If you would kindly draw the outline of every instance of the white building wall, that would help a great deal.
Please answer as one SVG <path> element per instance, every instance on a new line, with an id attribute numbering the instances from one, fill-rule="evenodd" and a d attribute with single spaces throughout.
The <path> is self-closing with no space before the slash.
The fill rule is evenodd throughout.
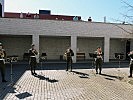
<path id="1" fill-rule="evenodd" d="M 44 37 L 40 37 L 40 54 L 45 53 L 47 54 L 47 59 L 55 59 L 59 60 L 60 59 L 60 55 L 64 55 L 64 53 L 65 53 L 67 48 L 70 47 L 70 37 L 48 37 L 42 36 Z"/>
<path id="2" fill-rule="evenodd" d="M 110 52 L 109 54 L 110 49 L 109 51 L 110 45 L 110 37 L 106 36 L 104 38 L 104 62 L 109 62 L 110 57 L 109 59 Z"/>
<path id="3" fill-rule="evenodd" d="M 125 29 L 132 33 L 133 27 L 129 25 L 110 24 L 104 23 L 97 23 L 83 22 L 65 21 L 48 20 L 44 20 L 26 19 L 18 19 L 4 18 L 0 18 L 0 33 L 6 34 L 29 35 L 36 34 L 43 35 L 60 36 L 70 36 L 72 35 L 77 36 L 94 37 L 103 37 L 108 36 L 114 38 L 131 38 L 131 35 L 133 38 L 133 35 L 130 34 L 123 30 L 124 29 Z M 123 29 L 119 28 L 118 26 L 121 26 Z"/>
<path id="4" fill-rule="evenodd" d="M 131 25 L 113 24 L 103 23 L 99 23 L 91 22 L 93 23 L 88 22 L 78 21 L 66 21 L 48 20 L 44 20 L 26 19 L 22 19 L 4 18 L 0 18 L 0 34 L 9 35 L 30 35 L 35 36 L 36 34 L 39 36 L 67 36 L 72 37 L 70 36 L 81 37 L 93 37 L 110 38 L 125 38 L 129 39 L 133 38 L 133 34 L 129 34 L 128 32 L 132 32 L 133 31 L 133 27 Z M 114 42 L 110 44 L 110 49 L 106 50 L 106 48 L 103 49 L 107 55 L 107 57 L 105 54 L 106 61 L 110 60 L 109 59 L 109 51 L 107 50 L 110 50 L 110 58 L 113 58 L 112 55 L 114 52 L 119 51 L 119 49 L 118 47 L 125 48 L 124 45 L 118 45 L 118 44 Z M 49 59 L 60 57 L 58 56 L 63 53 L 63 51 L 59 52 L 56 48 L 58 47 L 55 45 L 50 47 L 48 46 L 50 45 L 46 44 L 49 48 L 53 48 L 53 51 L 49 51 L 50 53 Z M 43 45 L 42 43 L 43 43 L 46 41 L 42 40 L 40 40 L 40 44 Z M 84 49 L 83 51 L 86 53 L 88 53 L 88 51 Z M 96 45 L 97 47 L 97 44 L 95 43 L 90 45 Z M 52 41 L 51 39 L 51 44 L 56 41 Z M 70 46 L 71 44 L 71 37 L 70 39 Z M 55 51 L 57 51 L 58 53 L 56 55 Z M 116 49 L 112 49 L 116 47 L 118 48 Z M 123 52 L 126 49 L 122 49 Z M 76 44 L 78 45 L 83 44 L 79 42 L 81 44 Z M 39 44 L 39 39 L 37 43 Z M 108 42 L 107 39 L 105 43 Z M 85 46 L 81 48 L 86 48 Z M 104 42 L 100 43 L 103 44 L 102 43 L 104 44 Z M 60 45 L 60 42 L 56 42 L 59 43 Z M 99 43 L 101 42 L 96 42 L 98 43 Z M 84 44 L 84 39 L 83 42 Z M 61 41 L 63 41 L 62 39 Z M 41 41 L 43 42 L 41 43 Z M 119 41 L 118 43 L 120 43 Z M 44 47 L 43 48 L 44 50 Z"/>
<path id="5" fill-rule="evenodd" d="M 31 37 L 27 36 L 0 36 L 0 42 L 2 42 L 7 54 L 7 56 L 18 55 L 19 56 L 19 60 L 22 60 L 23 58 L 23 54 L 26 53 L 27 53 L 31 46 L 30 46 L 32 42 L 32 41 Z"/>
<path id="6" fill-rule="evenodd" d="M 120 39 L 111 39 L 110 42 L 110 59 L 115 59 L 115 53 L 124 53 L 124 59 L 126 56 L 126 40 Z"/>
<path id="7" fill-rule="evenodd" d="M 72 57 L 73 61 L 73 63 L 76 63 L 77 59 L 76 55 L 77 51 L 77 36 L 71 36 L 71 46 L 70 46 L 74 53 L 74 56 Z"/>
<path id="8" fill-rule="evenodd" d="M 77 49 L 78 51 L 76 52 L 81 52 L 85 53 L 86 57 L 86 59 L 92 59 L 89 57 L 89 53 L 95 53 L 93 52 L 97 50 L 97 47 L 101 47 L 103 51 L 103 44 L 104 46 L 103 42 L 103 38 L 87 38 L 89 37 L 85 38 L 80 38 L 79 36 L 77 43 Z"/>

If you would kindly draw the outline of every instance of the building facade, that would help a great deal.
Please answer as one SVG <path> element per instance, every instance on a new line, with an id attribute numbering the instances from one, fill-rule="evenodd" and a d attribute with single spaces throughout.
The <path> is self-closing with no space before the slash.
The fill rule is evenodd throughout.
<path id="1" fill-rule="evenodd" d="M 0 18 L 0 41 L 3 43 L 8 55 L 18 55 L 20 60 L 21 59 L 23 58 L 23 54 L 27 52 L 30 47 L 30 46 L 33 42 L 36 46 L 36 47 L 40 54 L 45 52 L 46 54 L 47 52 L 47 59 L 51 60 L 52 59 L 60 59 L 60 56 L 63 55 L 66 50 L 70 45 L 76 55 L 73 58 L 74 62 L 78 61 L 77 60 L 76 53 L 79 52 L 85 53 L 85 59 L 90 59 L 89 54 L 89 53 L 93 53 L 96 49 L 98 46 L 102 47 L 104 54 L 104 62 L 109 62 L 109 59 L 115 59 L 114 57 L 114 53 L 123 53 L 124 55 L 124 59 L 126 59 L 126 53 L 133 49 L 133 42 L 132 40 L 133 36 L 132 32 L 133 28 L 131 25 L 116 24 L 106 23 L 88 22 L 80 21 L 75 21 L 55 20 L 51 20 L 31 19 L 9 18 Z"/>

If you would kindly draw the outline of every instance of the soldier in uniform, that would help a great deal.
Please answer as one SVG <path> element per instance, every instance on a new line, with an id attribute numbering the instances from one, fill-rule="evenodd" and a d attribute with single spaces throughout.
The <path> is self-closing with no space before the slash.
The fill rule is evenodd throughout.
<path id="1" fill-rule="evenodd" d="M 2 82 L 7 82 L 5 79 L 5 60 L 6 54 L 4 49 L 3 48 L 2 43 L 0 43 L 0 69 L 2 78 Z"/>
<path id="2" fill-rule="evenodd" d="M 72 56 L 74 56 L 74 53 L 72 49 L 70 48 L 68 48 L 65 53 L 66 61 L 67 62 L 66 67 L 67 65 L 66 71 L 68 71 L 69 67 L 71 72 L 72 70 Z"/>
<path id="3" fill-rule="evenodd" d="M 128 55 L 130 58 L 130 65 L 129 63 L 130 71 L 130 75 L 127 77 L 132 77 L 133 64 L 133 51 L 131 51 L 131 53 L 130 51 Z"/>
<path id="4" fill-rule="evenodd" d="M 37 75 L 37 73 L 35 73 L 35 69 L 37 65 L 36 56 L 37 54 L 38 56 L 38 53 L 36 49 L 35 50 L 35 45 L 33 43 L 31 46 L 31 49 L 29 49 L 29 53 L 30 59 L 29 60 L 31 73 L 33 75 Z"/>
<path id="5" fill-rule="evenodd" d="M 101 74 L 102 68 L 103 59 L 102 56 L 103 55 L 101 47 L 99 47 L 98 46 L 97 51 L 95 51 L 96 56 L 97 54 L 96 59 L 96 74 L 98 74 L 98 68 L 99 70 L 99 74 Z"/>

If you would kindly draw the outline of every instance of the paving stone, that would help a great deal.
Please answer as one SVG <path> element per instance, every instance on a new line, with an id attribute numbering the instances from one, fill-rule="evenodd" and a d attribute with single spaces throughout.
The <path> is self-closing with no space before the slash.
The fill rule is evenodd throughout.
<path id="1" fill-rule="evenodd" d="M 102 75 L 96 74 L 94 69 L 74 69 L 73 72 L 67 72 L 64 70 L 38 70 L 36 71 L 38 75 L 36 76 L 31 75 L 30 70 L 26 70 L 21 73 L 22 68 L 15 72 L 17 75 L 15 79 L 14 79 L 16 84 L 13 86 L 7 86 L 10 82 L 3 84 L 3 82 L 0 86 L 0 100 L 2 99 L 7 100 L 18 100 L 22 99 L 27 100 L 132 100 L 133 98 L 133 88 L 132 81 L 133 83 L 133 78 L 128 78 L 129 70 L 129 68 L 120 68 L 118 71 L 118 68 L 103 68 Z"/>

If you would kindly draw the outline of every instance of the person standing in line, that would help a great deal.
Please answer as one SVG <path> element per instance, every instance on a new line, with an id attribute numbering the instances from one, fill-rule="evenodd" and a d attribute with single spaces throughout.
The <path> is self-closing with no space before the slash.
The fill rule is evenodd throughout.
<path id="1" fill-rule="evenodd" d="M 128 53 L 128 55 L 130 58 L 130 62 L 129 66 L 130 70 L 130 75 L 128 76 L 129 78 L 132 77 L 133 64 L 133 51 L 132 51 Z"/>
<path id="2" fill-rule="evenodd" d="M 34 19 L 39 19 L 39 15 L 37 13 L 34 15 Z"/>
<path id="3" fill-rule="evenodd" d="M 29 61 L 31 73 L 33 75 L 37 75 L 37 73 L 35 73 L 35 69 L 37 65 L 36 56 L 37 54 L 38 56 L 38 53 L 36 49 L 35 50 L 35 45 L 33 43 L 31 46 L 31 49 L 29 49 L 29 54 L 30 58 Z"/>
<path id="4" fill-rule="evenodd" d="M 88 19 L 89 22 L 92 22 L 92 18 L 90 16 Z"/>
<path id="5" fill-rule="evenodd" d="M 31 18 L 31 14 L 29 12 L 26 14 L 26 18 Z"/>
<path id="6" fill-rule="evenodd" d="M 74 56 L 74 52 L 73 51 L 70 47 L 66 50 L 65 54 L 66 60 L 66 71 L 68 71 L 69 67 L 71 72 L 72 70 L 72 64 L 73 60 L 72 62 L 72 56 Z"/>
<path id="7" fill-rule="evenodd" d="M 20 18 L 23 18 L 23 13 L 21 12 L 20 14 Z"/>
<path id="8" fill-rule="evenodd" d="M 7 82 L 5 79 L 5 63 L 6 53 L 4 49 L 3 50 L 3 46 L 1 42 L 0 44 L 0 69 L 2 78 L 2 82 Z"/>
<path id="9" fill-rule="evenodd" d="M 102 56 L 103 55 L 101 47 L 98 47 L 97 50 L 96 52 L 95 50 L 96 56 L 97 54 L 96 59 L 96 74 L 98 74 L 98 68 L 99 70 L 99 74 L 101 74 L 102 68 L 103 59 Z"/>

